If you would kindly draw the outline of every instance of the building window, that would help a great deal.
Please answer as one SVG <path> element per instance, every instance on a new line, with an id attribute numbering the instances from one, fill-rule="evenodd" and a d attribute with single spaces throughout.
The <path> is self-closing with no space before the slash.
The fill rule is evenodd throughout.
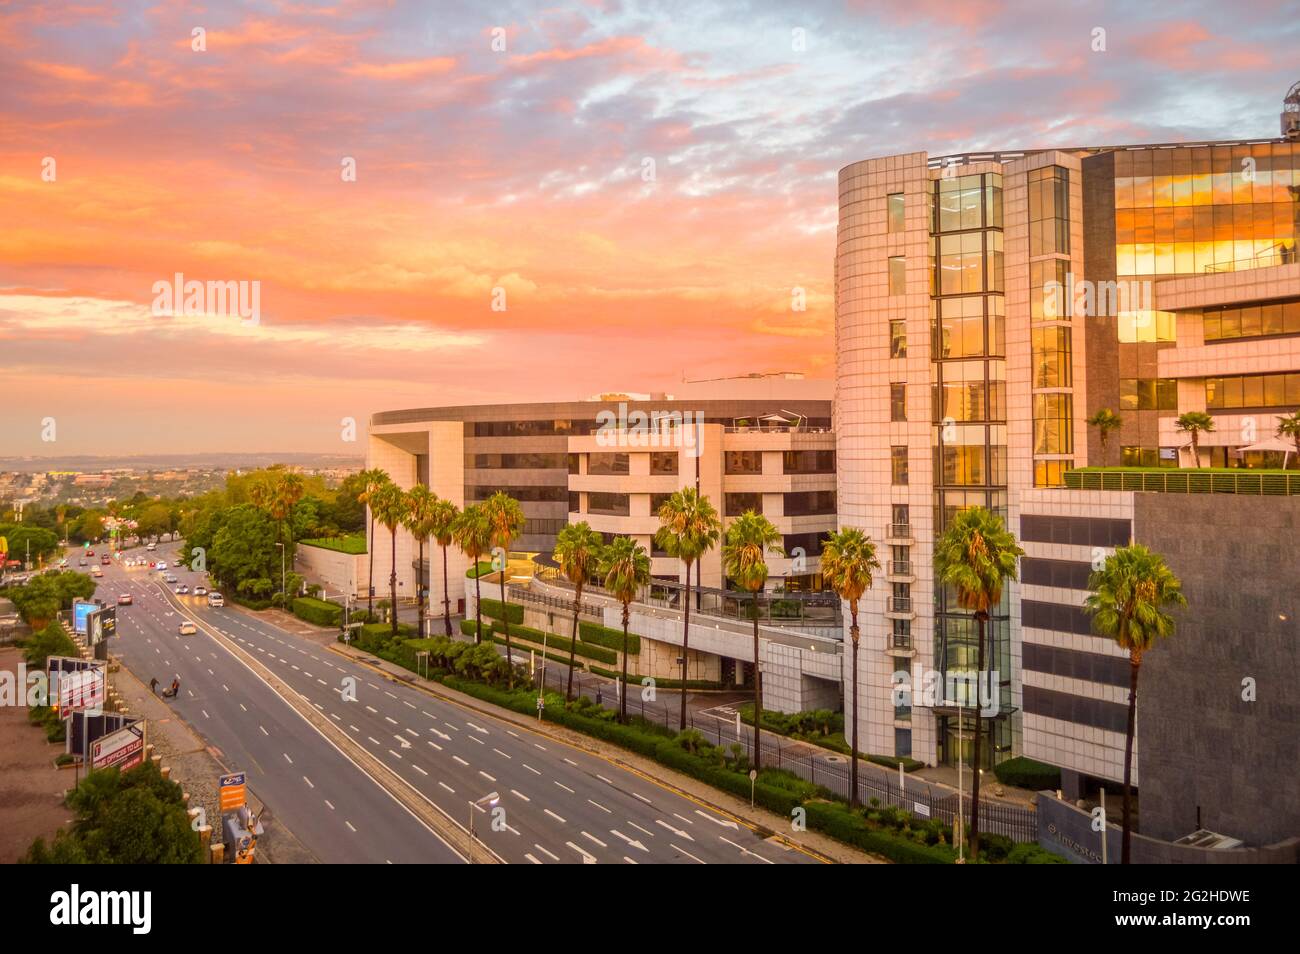
<path id="1" fill-rule="evenodd" d="M 905 422 L 907 418 L 906 397 L 906 385 L 902 383 L 891 383 L 890 387 L 891 399 L 891 422 Z"/>
<path id="2" fill-rule="evenodd" d="M 824 491 L 792 492 L 784 494 L 784 516 L 792 516 L 825 515 L 836 513 L 836 492 L 832 490 Z"/>
<path id="3" fill-rule="evenodd" d="M 492 485 L 471 485 L 466 487 L 466 496 L 468 500 L 479 501 L 486 500 L 498 491 L 503 492 L 521 502 L 562 502 L 567 500 L 567 486 L 514 486 Z"/>
<path id="4" fill-rule="evenodd" d="M 785 553 L 790 556 L 795 556 L 797 550 L 802 550 L 805 557 L 811 557 L 820 556 L 825 537 L 825 532 L 809 532 L 797 534 L 785 534 L 782 538 L 782 546 Z"/>
<path id="5" fill-rule="evenodd" d="M 1032 386 L 1036 388 L 1070 387 L 1072 383 L 1072 350 L 1071 339 L 1072 333 L 1070 328 L 1053 325 L 1031 328 L 1033 381 Z"/>
<path id="6" fill-rule="evenodd" d="M 836 469 L 835 450 L 801 450 L 799 451 L 786 451 L 782 452 L 783 474 L 834 474 Z"/>
<path id="7" fill-rule="evenodd" d="M 731 517 L 739 516 L 748 511 L 752 511 L 758 514 L 763 514 L 762 493 L 741 492 L 743 493 L 724 493 L 724 506 L 725 516 Z"/>
<path id="8" fill-rule="evenodd" d="M 570 513 L 577 513 L 581 511 L 580 502 L 581 492 L 569 491 L 568 496 L 568 509 Z"/>
<path id="9" fill-rule="evenodd" d="M 626 516 L 630 514 L 629 495 L 625 494 L 598 492 L 588 492 L 588 513 L 593 514 L 620 516 Z"/>
<path id="10" fill-rule="evenodd" d="M 655 493 L 650 495 L 650 512 L 652 516 L 657 516 L 662 506 L 670 500 L 672 493 Z"/>
<path id="11" fill-rule="evenodd" d="M 1146 379 L 1120 378 L 1119 385 L 1120 409 L 1125 410 L 1177 410 L 1177 379 Z"/>
<path id="12" fill-rule="evenodd" d="M 1073 454 L 1072 409 L 1072 395 L 1067 393 L 1033 394 L 1034 454 Z"/>
<path id="13" fill-rule="evenodd" d="M 1206 379 L 1206 405 L 1209 410 L 1245 408 L 1300 407 L 1300 372 L 1212 377 Z"/>
<path id="14" fill-rule="evenodd" d="M 1073 460 L 1034 460 L 1034 487 L 1059 487 L 1065 484 L 1064 475 L 1067 470 L 1073 469 L 1074 465 Z"/>
<path id="15" fill-rule="evenodd" d="M 674 451 L 658 451 L 650 453 L 650 474 L 655 475 L 678 475 L 678 453 Z"/>
<path id="16" fill-rule="evenodd" d="M 577 456 L 558 453 L 500 453 L 496 454 L 466 454 L 466 467 L 470 469 L 558 469 L 566 467 L 569 463 L 568 459 Z"/>
<path id="17" fill-rule="evenodd" d="M 761 475 L 763 471 L 762 460 L 762 451 L 726 451 L 724 461 L 724 470 L 727 475 Z"/>
<path id="18" fill-rule="evenodd" d="M 592 475 L 627 475 L 629 471 L 629 455 L 625 453 L 605 453 L 593 452 L 588 455 L 587 474 Z"/>
<path id="19" fill-rule="evenodd" d="M 890 358 L 905 358 L 907 354 L 907 341 L 906 324 L 904 320 L 890 320 Z"/>
<path id="20" fill-rule="evenodd" d="M 1028 174 L 1030 241 L 1029 256 L 1056 254 L 1068 255 L 1070 251 L 1069 234 L 1069 170 L 1058 166 L 1052 166 L 1031 170 Z"/>
<path id="21" fill-rule="evenodd" d="M 1205 310 L 1202 315 L 1205 342 L 1251 337 L 1290 334 L 1300 334 L 1300 299 L 1246 307 L 1239 307 Z"/>
<path id="22" fill-rule="evenodd" d="M 580 473 L 580 459 L 581 455 L 577 453 L 567 453 L 567 460 L 568 473 L 571 475 L 576 475 Z"/>
<path id="23" fill-rule="evenodd" d="M 887 196 L 887 231 L 891 233 L 902 232 L 905 228 L 905 201 L 903 193 L 892 193 Z"/>
<path id="24" fill-rule="evenodd" d="M 904 295 L 906 291 L 906 261 L 904 256 L 891 256 L 888 261 L 888 293 L 892 296 Z"/>
<path id="25" fill-rule="evenodd" d="M 1031 320 L 1036 321 L 1062 319 L 1069 317 L 1073 290 L 1066 287 L 1068 280 L 1068 262 L 1062 258 L 1030 262 L 1030 294 Z"/>
<path id="26" fill-rule="evenodd" d="M 908 449 L 906 445 L 896 445 L 891 447 L 891 484 L 897 486 L 908 485 Z"/>
<path id="27" fill-rule="evenodd" d="M 1176 317 L 1171 312 L 1144 310 L 1122 310 L 1118 312 L 1117 319 L 1118 338 L 1121 343 L 1150 342 L 1176 342 Z"/>

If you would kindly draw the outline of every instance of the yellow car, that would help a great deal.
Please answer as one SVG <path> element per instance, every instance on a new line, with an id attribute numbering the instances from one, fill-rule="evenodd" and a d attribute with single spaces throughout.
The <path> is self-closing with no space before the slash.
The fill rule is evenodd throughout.
<path id="1" fill-rule="evenodd" d="M 186 620 L 180 624 L 178 629 L 179 635 L 192 635 L 197 633 L 197 628 L 194 622 Z"/>

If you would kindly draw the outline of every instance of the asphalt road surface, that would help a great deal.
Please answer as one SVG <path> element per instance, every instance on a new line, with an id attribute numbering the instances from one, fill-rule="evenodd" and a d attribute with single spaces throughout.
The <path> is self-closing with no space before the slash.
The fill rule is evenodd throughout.
<path id="1" fill-rule="evenodd" d="M 148 566 L 127 568 L 115 565 L 104 569 L 98 596 L 106 601 L 130 591 L 136 604 L 118 608 L 118 639 L 111 649 L 143 680 L 156 676 L 162 688 L 176 675 L 181 681 L 180 714 L 221 751 L 227 764 L 250 772 L 250 785 L 281 821 L 323 861 L 435 862 L 457 860 L 449 848 L 326 740 L 210 634 L 178 635 L 179 622 L 188 617 L 201 621 L 237 643 L 462 826 L 473 820 L 475 836 L 510 863 L 814 863 L 817 859 L 781 840 L 764 838 L 743 823 L 602 758 L 383 677 L 372 670 L 234 607 L 208 608 L 205 597 L 179 596 Z M 206 582 L 201 573 L 171 569 L 183 584 Z M 151 555 L 138 548 L 128 555 L 174 560 L 174 546 Z M 499 795 L 495 808 L 470 806 L 491 793 Z"/>

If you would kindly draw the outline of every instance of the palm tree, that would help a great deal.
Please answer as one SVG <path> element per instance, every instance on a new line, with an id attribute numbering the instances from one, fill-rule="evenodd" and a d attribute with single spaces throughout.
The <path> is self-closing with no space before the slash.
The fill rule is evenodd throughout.
<path id="1" fill-rule="evenodd" d="M 291 519 L 293 508 L 305 494 L 305 486 L 301 476 L 293 472 L 286 472 L 281 474 L 270 490 L 270 503 L 272 514 L 277 520 L 280 539 L 286 549 L 286 553 L 291 563 L 293 535 Z M 280 590 L 284 590 L 283 570 Z M 287 525 L 288 535 L 286 540 L 284 532 Z"/>
<path id="2" fill-rule="evenodd" d="M 599 572 L 604 576 L 604 588 L 622 604 L 623 649 L 622 654 L 622 685 L 620 695 L 620 721 L 625 723 L 627 719 L 626 705 L 628 674 L 628 639 L 630 604 L 651 580 L 651 565 L 646 550 L 631 537 L 618 536 L 602 552 Z"/>
<path id="3" fill-rule="evenodd" d="M 840 598 L 848 603 L 850 614 L 852 688 L 851 692 L 853 721 L 851 736 L 852 761 L 851 768 L 851 806 L 858 804 L 858 728 L 860 721 L 858 706 L 858 655 L 860 631 L 858 621 L 859 600 L 873 585 L 872 571 L 880 569 L 875 546 L 870 537 L 857 528 L 848 527 L 831 534 L 828 540 L 823 544 L 820 563 L 824 581 Z"/>
<path id="4" fill-rule="evenodd" d="M 935 572 L 941 583 L 955 589 L 958 607 L 973 612 L 977 625 L 977 688 L 984 679 L 985 659 L 985 630 L 990 611 L 1000 603 L 1004 581 L 1017 578 L 1017 560 L 1023 553 L 1014 536 L 1005 529 L 1002 519 L 983 507 L 972 507 L 957 514 L 936 543 L 934 556 Z M 970 845 L 972 862 L 978 859 L 980 774 L 983 700 L 979 699 L 977 690 L 974 731 Z"/>
<path id="5" fill-rule="evenodd" d="M 1172 635 L 1175 623 L 1164 607 L 1186 605 L 1180 582 L 1161 557 L 1140 544 L 1119 548 L 1107 558 L 1102 568 L 1091 575 L 1089 582 L 1091 593 L 1085 600 L 1085 611 L 1091 614 L 1093 631 L 1112 639 L 1130 655 L 1130 693 L 1127 718 L 1124 775 L 1122 864 L 1130 864 L 1131 830 L 1131 769 L 1138 681 L 1143 654 L 1153 648 L 1158 639 Z"/>
<path id="6" fill-rule="evenodd" d="M 521 535 L 526 524 L 526 520 L 519 502 L 502 491 L 496 491 L 484 502 L 484 512 L 492 532 L 491 544 L 494 549 L 498 548 L 502 551 L 503 561 L 499 578 L 502 609 L 502 622 L 505 635 L 506 654 L 509 666 L 508 675 L 508 688 L 514 689 L 514 667 L 507 606 L 506 581 L 510 545 Z"/>
<path id="7" fill-rule="evenodd" d="M 1204 432 L 1209 433 L 1215 430 L 1214 420 L 1208 413 L 1191 411 L 1184 413 L 1178 417 L 1175 423 L 1176 429 L 1190 434 L 1193 462 L 1192 466 L 1199 469 L 1201 465 L 1199 455 L 1199 433 Z"/>
<path id="8" fill-rule="evenodd" d="M 359 477 L 362 490 L 357 497 L 358 502 L 366 505 L 369 511 L 369 523 L 368 568 L 367 615 L 373 611 L 373 598 L 374 540 L 375 518 L 374 510 L 369 505 L 374 496 L 383 485 L 391 482 L 391 478 L 386 471 L 377 468 L 360 471 Z"/>
<path id="9" fill-rule="evenodd" d="M 1086 420 L 1087 425 L 1097 428 L 1101 447 L 1101 466 L 1107 466 L 1107 450 L 1111 432 L 1120 428 L 1124 419 L 1110 408 L 1102 408 Z"/>
<path id="10" fill-rule="evenodd" d="M 402 525 L 417 539 L 418 549 L 417 595 L 418 601 L 418 621 L 417 630 L 418 638 L 423 639 L 425 635 L 425 620 L 424 553 L 426 541 L 433 531 L 434 527 L 433 510 L 439 499 L 428 487 L 422 484 L 417 484 L 408 491 L 406 497 L 407 508 Z"/>
<path id="11" fill-rule="evenodd" d="M 599 532 L 592 530 L 588 523 L 584 521 L 567 525 L 558 532 L 553 557 L 567 578 L 574 584 L 575 591 L 571 635 L 571 643 L 566 686 L 566 702 L 572 699 L 573 680 L 576 657 L 576 646 L 579 635 L 579 618 L 582 590 L 589 576 L 593 574 L 598 566 L 604 539 Z"/>
<path id="12" fill-rule="evenodd" d="M 1295 443 L 1298 464 L 1300 461 L 1300 410 L 1288 415 L 1279 415 L 1276 434 L 1278 437 L 1288 436 L 1292 437 Z"/>
<path id="13" fill-rule="evenodd" d="M 754 689 L 754 719 L 752 768 L 757 771 L 761 766 L 761 720 L 762 714 L 758 595 L 765 586 L 769 573 L 765 558 L 768 553 L 784 556 L 784 549 L 780 546 L 781 534 L 768 519 L 749 509 L 735 519 L 727 529 L 722 555 L 726 574 L 739 588 L 752 594 L 751 611 L 753 623 Z"/>
<path id="14" fill-rule="evenodd" d="M 659 546 L 671 556 L 680 559 L 686 567 L 682 664 L 682 675 L 680 729 L 686 729 L 686 688 L 689 642 L 689 629 L 691 594 L 691 569 L 701 557 L 717 544 L 721 526 L 716 509 L 697 489 L 689 487 L 674 492 L 661 506 L 658 513 L 661 526 L 655 538 Z"/>
<path id="15" fill-rule="evenodd" d="M 475 604 L 476 619 L 475 642 L 480 643 L 482 638 L 481 607 L 479 563 L 483 554 L 491 547 L 492 530 L 481 505 L 472 505 L 466 507 L 456 518 L 452 530 L 454 542 L 470 561 L 473 567 L 476 597 Z"/>
<path id="16" fill-rule="evenodd" d="M 404 523 L 408 512 L 408 503 L 406 493 L 396 484 L 390 482 L 380 486 L 370 498 L 370 506 L 376 518 L 391 534 L 390 596 L 391 610 L 391 633 L 395 639 L 398 635 L 398 613 L 396 561 L 396 529 Z"/>
<path id="17" fill-rule="evenodd" d="M 430 532 L 434 540 L 441 549 L 443 558 L 443 595 L 445 635 L 449 638 L 452 634 L 448 580 L 448 560 L 447 547 L 453 543 L 456 523 L 460 513 L 455 504 L 448 500 L 436 498 L 430 513 Z"/>

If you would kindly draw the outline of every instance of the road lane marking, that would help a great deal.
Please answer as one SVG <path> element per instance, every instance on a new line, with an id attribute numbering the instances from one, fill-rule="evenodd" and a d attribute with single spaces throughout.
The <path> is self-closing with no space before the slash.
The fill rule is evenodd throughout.
<path id="1" fill-rule="evenodd" d="M 516 796 L 526 802 L 530 802 L 532 800 L 530 798 L 517 790 L 512 788 L 510 791 Z"/>
<path id="2" fill-rule="evenodd" d="M 607 844 L 595 836 L 584 830 L 580 833 L 588 839 L 602 848 L 608 848 Z"/>
<path id="3" fill-rule="evenodd" d="M 571 794 L 576 794 L 575 790 L 568 787 L 557 781 L 553 782 L 555 784 Z"/>
<path id="4" fill-rule="evenodd" d="M 289 764 L 293 764 L 293 761 L 291 757 L 286 753 L 282 753 L 285 758 L 289 763 Z"/>
<path id="5" fill-rule="evenodd" d="M 544 809 L 545 814 L 547 814 L 561 823 L 566 823 L 566 819 L 549 809 Z"/>
<path id="6" fill-rule="evenodd" d="M 612 811 L 599 803 L 591 799 L 587 799 L 588 803 L 594 806 L 608 814 L 612 814 Z"/>

